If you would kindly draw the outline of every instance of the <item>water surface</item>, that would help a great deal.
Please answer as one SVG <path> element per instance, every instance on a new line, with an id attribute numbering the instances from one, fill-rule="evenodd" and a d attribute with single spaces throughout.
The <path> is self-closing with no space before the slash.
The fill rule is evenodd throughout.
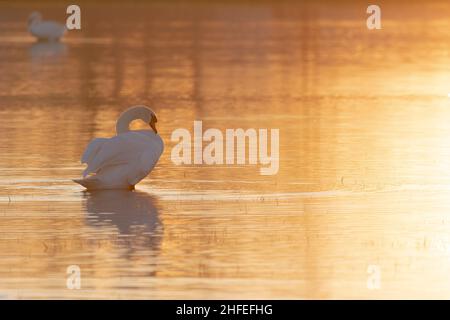
<path id="1" fill-rule="evenodd" d="M 391 1 L 383 4 L 383 30 L 370 32 L 365 25 L 365 4 L 340 3 L 228 4 L 190 4 L 82 5 L 82 31 L 71 31 L 61 44 L 36 43 L 26 32 L 26 18 L 36 8 L 49 18 L 64 22 L 66 7 L 57 3 L 0 4 L 0 297 L 10 298 L 450 298 L 450 97 L 450 6 L 444 2 L 429 2 L 425 5 Z M 114 136 L 115 121 L 125 107 L 143 103 L 151 106 L 158 114 L 158 128 L 167 148 L 154 171 L 131 192 L 115 191 L 88 193 L 70 180 L 79 177 L 84 167 L 78 162 L 87 143 L 94 137 Z M 202 120 L 204 128 L 280 128 L 280 170 L 276 176 L 260 176 L 258 166 L 175 166 L 170 159 L 172 131 L 180 127 L 192 130 L 193 120 Z M 77 264 L 82 270 L 81 291 L 66 288 L 66 267 Z M 381 268 L 381 289 L 371 291 L 367 285 L 371 264 Z"/>

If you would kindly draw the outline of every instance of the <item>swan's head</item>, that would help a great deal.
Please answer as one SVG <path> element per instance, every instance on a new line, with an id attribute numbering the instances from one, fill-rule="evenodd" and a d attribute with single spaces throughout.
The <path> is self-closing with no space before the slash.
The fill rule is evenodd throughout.
<path id="1" fill-rule="evenodd" d="M 36 22 L 38 22 L 42 20 L 42 16 L 40 12 L 35 11 L 31 13 L 28 19 L 28 25 L 30 25 Z"/>
<path id="2" fill-rule="evenodd" d="M 156 134 L 157 132 L 156 125 L 157 119 L 156 115 L 153 110 L 148 107 L 144 106 L 135 106 L 134 108 L 140 116 L 141 120 L 149 124 L 149 125 Z"/>
<path id="3" fill-rule="evenodd" d="M 157 121 L 157 118 L 155 113 L 151 110 L 150 109 L 151 114 L 150 115 L 150 121 L 148 122 L 150 126 L 155 133 L 157 133 L 156 125 Z"/>
<path id="4" fill-rule="evenodd" d="M 129 123 L 135 119 L 139 119 L 143 121 L 149 125 L 156 134 L 157 132 L 156 125 L 157 119 L 156 115 L 154 111 L 148 107 L 143 105 L 137 105 L 130 108 L 123 112 L 119 119 L 117 123 L 117 134 L 128 130 Z"/>

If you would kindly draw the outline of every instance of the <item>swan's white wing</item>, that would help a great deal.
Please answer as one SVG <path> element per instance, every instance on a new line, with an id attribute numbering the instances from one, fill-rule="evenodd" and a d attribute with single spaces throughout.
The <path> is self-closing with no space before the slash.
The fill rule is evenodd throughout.
<path id="1" fill-rule="evenodd" d="M 130 170 L 137 172 L 132 176 L 139 176 L 144 173 L 148 167 L 153 168 L 162 152 L 163 146 L 161 138 L 157 135 L 153 133 L 144 133 L 141 131 L 129 131 L 131 132 L 124 133 L 109 139 L 102 144 L 99 150 L 88 164 L 85 174 L 96 173 L 107 167 L 124 164 L 130 165 Z M 142 162 L 142 155 L 149 152 L 152 153 L 153 157 L 157 156 L 155 161 L 144 166 Z"/>
<path id="2" fill-rule="evenodd" d="M 88 166 L 84 172 L 85 176 L 90 173 L 96 173 L 103 168 L 116 165 L 129 163 L 131 161 L 137 156 L 135 151 L 136 147 L 136 142 L 133 144 L 133 140 L 123 135 L 119 135 L 109 139 L 102 144 L 99 150 L 96 154 L 91 161 L 87 162 Z"/>
<path id="3" fill-rule="evenodd" d="M 99 151 L 101 147 L 105 142 L 109 140 L 108 138 L 94 138 L 88 145 L 85 151 L 82 156 L 81 161 L 81 163 L 88 163 L 93 160 L 95 156 Z"/>

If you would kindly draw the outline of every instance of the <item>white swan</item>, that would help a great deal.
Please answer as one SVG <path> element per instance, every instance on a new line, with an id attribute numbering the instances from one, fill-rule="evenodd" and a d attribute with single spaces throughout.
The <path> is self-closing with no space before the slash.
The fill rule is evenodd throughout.
<path id="1" fill-rule="evenodd" d="M 81 162 L 87 164 L 87 168 L 83 171 L 83 179 L 76 179 L 75 182 L 90 190 L 99 189 L 134 189 L 135 185 L 149 174 L 156 164 L 162 153 L 164 148 L 163 142 L 156 129 L 155 124 L 157 120 L 155 113 L 149 108 L 145 106 L 134 106 L 122 113 L 117 122 L 116 127 L 117 135 L 111 138 L 97 138 L 92 140 L 88 145 L 82 157 Z M 132 121 L 140 119 L 149 124 L 153 131 L 149 130 L 129 130 L 129 125 Z"/>
<path id="2" fill-rule="evenodd" d="M 38 12 L 34 12 L 29 16 L 28 23 L 28 29 L 31 34 L 40 40 L 53 41 L 58 41 L 64 34 L 66 30 L 65 26 L 59 23 L 51 21 L 42 21 L 42 15 Z"/>

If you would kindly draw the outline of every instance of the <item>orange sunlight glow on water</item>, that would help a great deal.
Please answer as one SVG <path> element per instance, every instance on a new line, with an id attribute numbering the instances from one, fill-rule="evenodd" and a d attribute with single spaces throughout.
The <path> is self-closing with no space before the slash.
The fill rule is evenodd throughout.
<path id="1" fill-rule="evenodd" d="M 16 298 L 449 298 L 450 238 L 450 118 L 448 92 L 450 69 L 450 3 L 435 1 L 422 5 L 380 1 L 383 11 L 383 30 L 369 32 L 365 26 L 365 4 L 313 2 L 304 5 L 267 3 L 263 4 L 144 4 L 103 7 L 86 4 L 83 31 L 70 34 L 59 44 L 37 43 L 25 32 L 28 4 L 0 5 L 0 189 L 0 297 Z M 87 193 L 71 181 L 83 171 L 78 159 L 91 138 L 113 136 L 116 119 L 126 106 L 147 103 L 158 113 L 158 128 L 167 148 L 155 170 L 132 192 Z M 175 166 L 170 160 L 172 130 L 192 127 L 194 120 L 202 120 L 205 128 L 280 128 L 280 170 L 276 176 L 261 176 L 255 166 Z M 66 267 L 78 264 L 82 271 L 82 290 L 66 289 Z M 367 286 L 369 265 L 379 265 L 381 272 L 381 289 L 371 291 Z M 45 4 L 39 10 L 55 21 L 65 9 L 61 4 Z"/>

